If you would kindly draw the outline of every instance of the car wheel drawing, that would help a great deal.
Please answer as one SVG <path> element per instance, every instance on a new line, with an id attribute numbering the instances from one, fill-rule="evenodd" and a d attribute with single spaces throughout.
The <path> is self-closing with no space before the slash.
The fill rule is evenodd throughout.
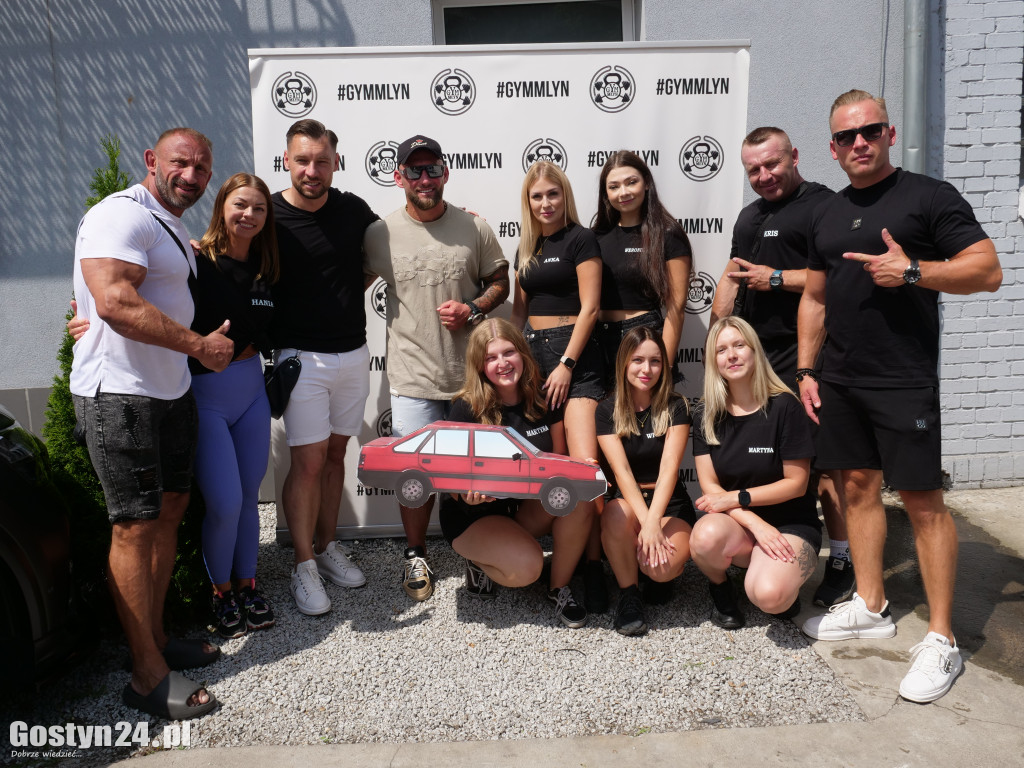
<path id="1" fill-rule="evenodd" d="M 541 488 L 540 500 L 545 511 L 552 515 L 563 516 L 572 511 L 576 504 L 576 495 L 570 483 L 563 478 L 552 478 Z"/>
<path id="2" fill-rule="evenodd" d="M 414 507 L 422 506 L 432 491 L 431 484 L 424 474 L 414 471 L 401 473 L 396 489 L 396 492 L 401 502 L 407 506 Z"/>

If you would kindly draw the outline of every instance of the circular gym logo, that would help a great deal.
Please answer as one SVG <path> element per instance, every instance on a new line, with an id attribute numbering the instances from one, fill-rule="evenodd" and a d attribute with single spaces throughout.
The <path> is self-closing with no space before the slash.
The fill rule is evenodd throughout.
<path id="1" fill-rule="evenodd" d="M 295 118 L 303 117 L 310 113 L 315 105 L 317 96 L 316 88 L 311 78 L 303 73 L 298 71 L 284 73 L 274 82 L 272 90 L 272 97 L 275 108 L 282 114 L 288 117 Z"/>
<path id="2" fill-rule="evenodd" d="M 388 437 L 392 436 L 392 413 L 391 409 L 387 409 L 378 416 L 376 424 L 376 430 L 379 437 Z"/>
<path id="3" fill-rule="evenodd" d="M 476 88 L 474 82 L 468 73 L 460 69 L 455 68 L 443 70 L 434 77 L 430 93 L 435 107 L 441 112 L 448 115 L 459 115 L 464 113 L 472 107 L 476 97 Z"/>
<path id="4" fill-rule="evenodd" d="M 387 284 L 385 280 L 379 278 L 372 286 L 370 292 L 371 305 L 375 313 L 382 319 L 387 319 Z"/>
<path id="5" fill-rule="evenodd" d="M 711 136 L 698 136 L 692 138 L 683 145 L 679 158 L 680 168 L 687 177 L 695 181 L 705 181 L 714 177 L 721 169 L 723 158 L 722 146 Z"/>
<path id="6" fill-rule="evenodd" d="M 370 179 L 379 185 L 389 187 L 395 187 L 394 173 L 398 168 L 397 155 L 398 143 L 393 141 L 379 141 L 371 146 L 365 157 L 364 166 L 366 172 Z"/>
<path id="7" fill-rule="evenodd" d="M 603 111 L 611 113 L 622 111 L 631 104 L 635 90 L 634 84 L 635 80 L 629 71 L 620 66 L 604 66 L 592 77 L 590 95 L 594 104 Z"/>
<path id="8" fill-rule="evenodd" d="M 539 161 L 549 161 L 559 166 L 564 172 L 567 168 L 567 154 L 562 144 L 552 138 L 537 138 L 528 144 L 523 154 L 522 162 L 523 172 L 528 171 L 529 167 Z"/>
<path id="9" fill-rule="evenodd" d="M 716 285 L 715 279 L 706 272 L 691 272 L 685 308 L 686 313 L 693 314 L 701 314 L 711 309 L 714 297 Z"/>

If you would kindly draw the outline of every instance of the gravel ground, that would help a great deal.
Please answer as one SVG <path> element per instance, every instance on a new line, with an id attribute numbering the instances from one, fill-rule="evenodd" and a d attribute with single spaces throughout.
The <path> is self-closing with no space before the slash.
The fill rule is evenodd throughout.
<path id="1" fill-rule="evenodd" d="M 271 504 L 260 506 L 263 525 L 259 578 L 278 618 L 275 628 L 221 643 L 225 655 L 214 665 L 188 674 L 208 684 L 222 706 L 210 716 L 191 722 L 191 748 L 240 745 L 358 742 L 437 742 L 619 734 L 863 720 L 863 715 L 847 691 L 791 622 L 772 619 L 746 603 L 747 627 L 726 632 L 707 621 L 710 603 L 703 577 L 691 563 L 676 584 L 671 603 L 647 609 L 652 631 L 644 638 L 625 638 L 612 631 L 612 613 L 591 617 L 586 628 L 572 630 L 554 622 L 553 609 L 540 584 L 518 590 L 501 589 L 493 602 L 469 598 L 463 589 L 463 562 L 442 539 L 429 542 L 431 561 L 438 578 L 435 596 L 423 604 L 410 601 L 399 584 L 403 542 L 387 539 L 349 542 L 354 558 L 367 574 L 367 586 L 354 590 L 326 584 L 333 611 L 318 618 L 298 614 L 288 590 L 292 552 L 274 542 L 275 510 Z M 140 713 L 121 704 L 120 693 L 129 675 L 121 669 L 127 648 L 117 639 L 63 678 L 45 687 L 32 699 L 0 705 L 2 719 L 44 725 L 137 723 Z M 101 765 L 144 749 L 93 747 L 64 762 L 77 765 Z M 0 763 L 15 760 L 6 743 Z M 151 737 L 167 723 L 152 719 Z"/>

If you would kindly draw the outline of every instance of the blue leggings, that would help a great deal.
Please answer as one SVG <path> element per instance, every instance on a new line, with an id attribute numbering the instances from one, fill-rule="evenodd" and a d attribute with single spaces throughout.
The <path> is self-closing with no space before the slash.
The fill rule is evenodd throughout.
<path id="1" fill-rule="evenodd" d="M 270 411 L 265 392 L 261 362 L 258 356 L 233 362 L 222 372 L 193 376 L 192 386 L 199 413 L 199 431 L 195 469 L 196 478 L 206 506 L 202 535 L 202 548 L 207 570 L 213 584 L 255 578 L 259 533 L 258 499 L 260 483 L 266 471 L 270 441 Z"/>

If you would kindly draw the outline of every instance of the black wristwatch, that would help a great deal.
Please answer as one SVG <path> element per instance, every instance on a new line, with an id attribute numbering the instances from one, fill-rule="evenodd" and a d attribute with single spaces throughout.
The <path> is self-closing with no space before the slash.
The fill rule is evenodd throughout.
<path id="1" fill-rule="evenodd" d="M 564 355 L 560 358 L 560 362 L 564 365 L 570 370 L 573 370 L 576 365 L 576 360 Z"/>
<path id="2" fill-rule="evenodd" d="M 738 493 L 738 499 L 740 507 L 749 507 L 751 504 L 751 497 L 749 491 L 745 489 L 741 489 Z"/>
<path id="3" fill-rule="evenodd" d="M 903 273 L 903 279 L 906 284 L 912 285 L 918 282 L 921 278 L 921 273 L 918 260 L 910 258 L 910 263 Z"/>
<path id="4" fill-rule="evenodd" d="M 468 326 L 475 326 L 484 320 L 486 316 L 481 311 L 477 305 L 472 301 L 465 302 L 471 311 L 466 322 Z"/>
<path id="5" fill-rule="evenodd" d="M 783 271 L 780 269 L 775 269 L 772 273 L 769 279 L 769 284 L 772 290 L 775 291 L 782 290 L 784 284 Z"/>

